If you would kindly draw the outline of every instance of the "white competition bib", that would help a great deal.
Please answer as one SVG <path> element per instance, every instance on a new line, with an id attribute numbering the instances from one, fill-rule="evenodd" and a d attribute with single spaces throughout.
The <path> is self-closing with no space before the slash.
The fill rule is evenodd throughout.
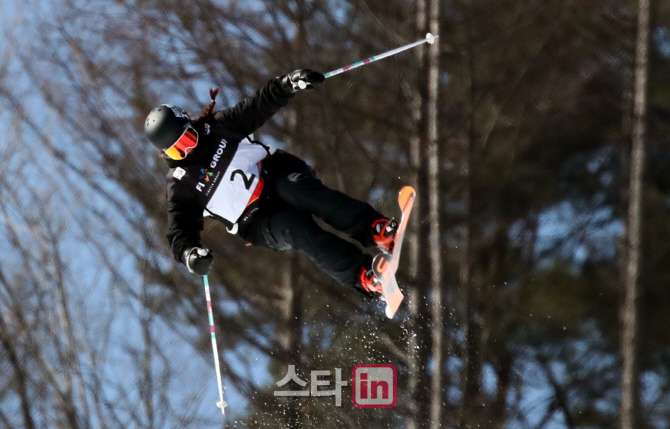
<path id="1" fill-rule="evenodd" d="M 208 203 L 206 209 L 232 223 L 236 223 L 248 205 L 258 198 L 263 188 L 263 182 L 260 177 L 260 163 L 268 154 L 262 145 L 250 143 L 246 138 L 239 143 L 235 154 Z"/>

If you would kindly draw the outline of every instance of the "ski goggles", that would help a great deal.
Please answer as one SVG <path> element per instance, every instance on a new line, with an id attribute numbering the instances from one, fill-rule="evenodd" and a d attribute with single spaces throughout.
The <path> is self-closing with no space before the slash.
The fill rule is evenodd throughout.
<path id="1" fill-rule="evenodd" d="M 198 133 L 193 127 L 187 127 L 184 132 L 172 146 L 164 150 L 164 153 L 170 158 L 174 160 L 182 160 L 197 146 L 198 140 Z"/>

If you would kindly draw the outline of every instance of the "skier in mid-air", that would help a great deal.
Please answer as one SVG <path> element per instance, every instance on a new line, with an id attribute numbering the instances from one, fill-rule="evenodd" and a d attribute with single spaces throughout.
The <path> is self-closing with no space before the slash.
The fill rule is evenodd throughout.
<path id="1" fill-rule="evenodd" d="M 200 118 L 192 120 L 186 112 L 177 106 L 162 104 L 151 111 L 145 122 L 145 133 L 170 168 L 167 176 L 168 228 L 167 238 L 175 259 L 185 264 L 193 274 L 208 275 L 213 263 L 213 254 L 201 246 L 200 235 L 206 214 L 224 223 L 228 230 L 252 245 L 277 250 L 295 249 L 304 252 L 324 271 L 343 284 L 350 285 L 369 296 L 381 292 L 381 285 L 371 268 L 372 258 L 354 245 L 321 228 L 313 219 L 312 214 L 367 247 L 390 248 L 398 225 L 394 219 L 385 217 L 368 204 L 325 186 L 316 176 L 314 170 L 302 160 L 282 150 L 272 151 L 250 136 L 302 89 L 312 89 L 326 80 L 321 73 L 303 69 L 272 79 L 252 96 L 229 109 L 213 112 L 217 91 L 210 90 L 212 101 Z"/>

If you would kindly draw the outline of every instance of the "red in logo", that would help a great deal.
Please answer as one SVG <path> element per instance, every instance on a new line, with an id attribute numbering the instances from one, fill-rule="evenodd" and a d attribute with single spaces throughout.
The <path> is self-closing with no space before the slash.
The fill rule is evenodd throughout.
<path id="1" fill-rule="evenodd" d="M 352 376 L 352 401 L 354 405 L 359 408 L 390 408 L 395 406 L 397 401 L 397 371 L 394 365 L 390 364 L 360 364 L 353 367 Z"/>

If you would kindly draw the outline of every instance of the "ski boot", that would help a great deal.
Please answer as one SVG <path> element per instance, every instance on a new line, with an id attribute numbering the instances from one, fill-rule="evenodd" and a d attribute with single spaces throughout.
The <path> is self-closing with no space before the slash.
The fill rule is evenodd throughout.
<path id="1" fill-rule="evenodd" d="M 372 225 L 372 237 L 375 244 L 379 249 L 390 253 L 392 250 L 396 233 L 398 226 L 398 222 L 392 218 L 382 218 L 375 221 Z"/>
<path id="2" fill-rule="evenodd" d="M 380 281 L 374 274 L 373 270 L 371 268 L 367 268 L 363 266 L 360 273 L 360 285 L 367 293 L 371 295 L 378 294 L 382 295 L 382 286 Z"/>

